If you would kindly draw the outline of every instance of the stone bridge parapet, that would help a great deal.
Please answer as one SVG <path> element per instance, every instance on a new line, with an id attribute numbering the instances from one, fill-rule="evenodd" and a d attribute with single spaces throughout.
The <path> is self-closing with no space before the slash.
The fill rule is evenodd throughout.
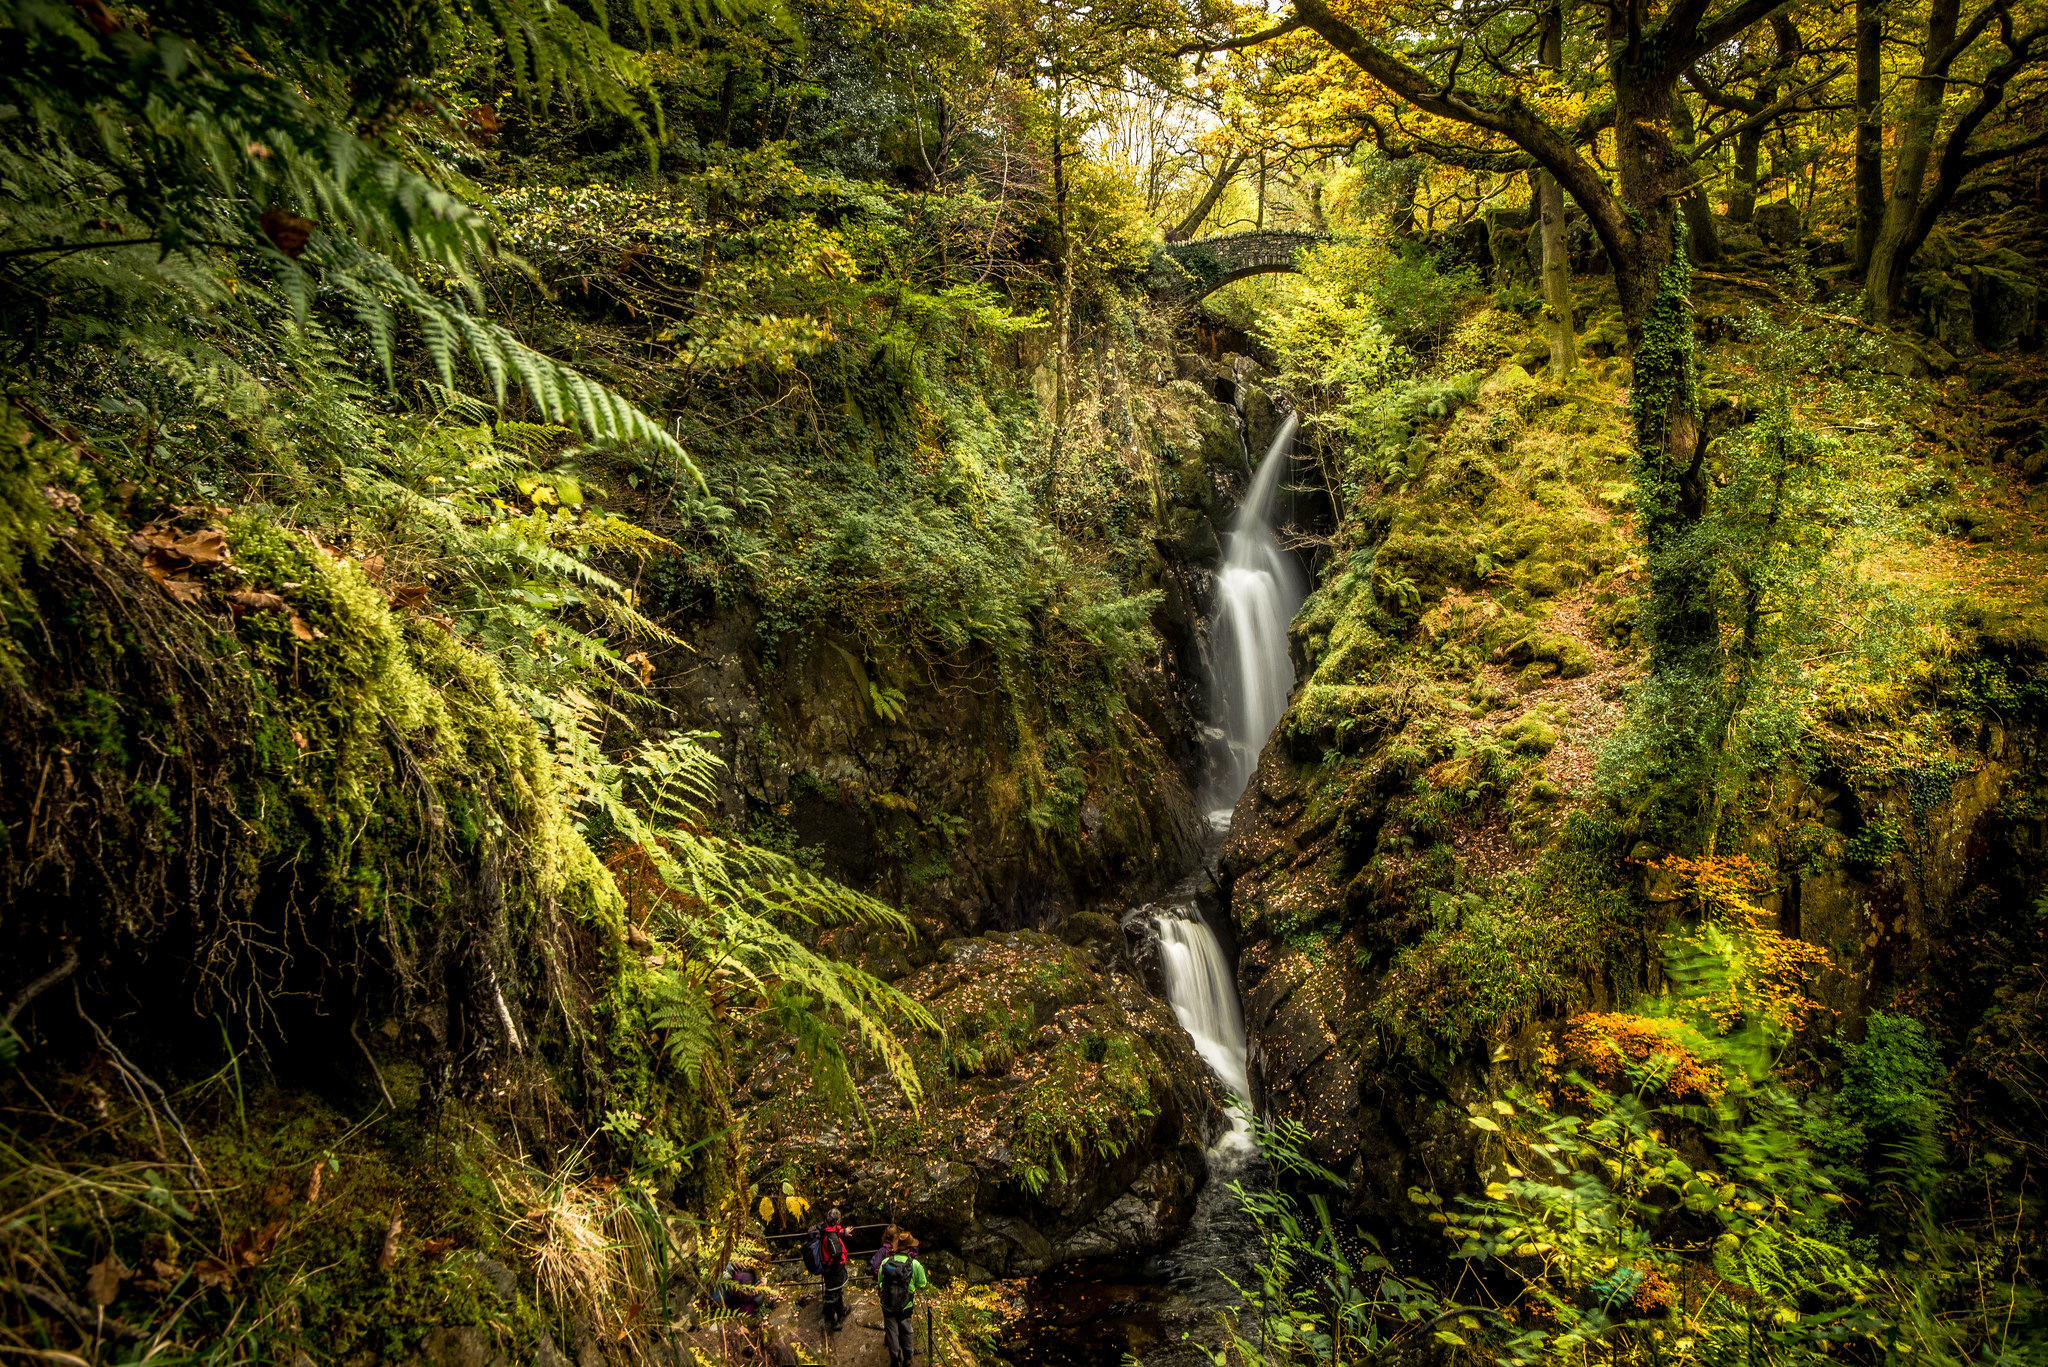
<path id="1" fill-rule="evenodd" d="M 1303 231 L 1257 230 L 1168 244 L 1156 249 L 1146 283 L 1151 293 L 1160 300 L 1184 305 L 1194 303 L 1220 287 L 1255 274 L 1297 271 L 1301 251 L 1329 241 L 1329 235 Z"/>

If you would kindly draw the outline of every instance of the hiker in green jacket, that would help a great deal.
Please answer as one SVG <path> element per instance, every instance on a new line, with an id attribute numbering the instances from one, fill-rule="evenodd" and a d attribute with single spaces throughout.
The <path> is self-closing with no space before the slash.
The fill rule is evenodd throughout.
<path id="1" fill-rule="evenodd" d="M 917 1260 L 918 1246 L 915 1237 L 907 1230 L 899 1233 L 893 1242 L 891 1254 L 881 1262 L 877 1271 L 879 1298 L 883 1315 L 885 1340 L 891 1367 L 910 1367 L 915 1341 L 913 1320 L 916 1293 L 930 1285 L 923 1263 Z"/>

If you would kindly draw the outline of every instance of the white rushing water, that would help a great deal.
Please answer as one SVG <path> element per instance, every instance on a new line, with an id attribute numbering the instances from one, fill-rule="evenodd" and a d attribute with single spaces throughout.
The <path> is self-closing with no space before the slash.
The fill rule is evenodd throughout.
<path id="1" fill-rule="evenodd" d="M 1212 658 L 1222 723 L 1229 745 L 1229 769 L 1218 776 L 1213 819 L 1220 827 L 1255 772 L 1261 750 L 1285 710 L 1295 680 L 1288 642 L 1288 626 L 1306 595 L 1306 585 L 1293 556 L 1281 550 L 1270 523 L 1277 488 L 1290 467 L 1298 417 L 1287 415 L 1256 471 L 1238 513 L 1218 580 L 1218 607 Z"/>
<path id="2" fill-rule="evenodd" d="M 1202 1057 L 1238 1102 L 1231 1107 L 1232 1128 L 1213 1148 L 1219 1154 L 1249 1154 L 1255 1147 L 1249 1122 L 1248 1049 L 1233 970 L 1212 930 L 1192 909 L 1172 909 L 1156 916 L 1164 984 L 1168 1001 Z"/>

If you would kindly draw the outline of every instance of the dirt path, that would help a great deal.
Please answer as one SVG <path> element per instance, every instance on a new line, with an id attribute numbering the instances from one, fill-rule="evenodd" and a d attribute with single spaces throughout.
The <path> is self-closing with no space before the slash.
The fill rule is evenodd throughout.
<path id="1" fill-rule="evenodd" d="M 703 1356 L 698 1360 L 721 1367 L 766 1367 L 780 1363 L 825 1364 L 829 1367 L 887 1367 L 880 1309 L 875 1286 L 856 1276 L 849 1281 L 846 1294 L 850 1313 L 842 1330 L 828 1335 L 823 1328 L 821 1295 L 816 1287 L 788 1286 L 777 1288 L 779 1301 L 760 1316 L 745 1315 L 708 1320 L 698 1329 L 684 1336 L 682 1341 Z M 920 1363 L 928 1362 L 925 1314 L 921 1307 L 917 1319 L 917 1358 Z M 941 1367 L 971 1367 L 966 1362 Z"/>

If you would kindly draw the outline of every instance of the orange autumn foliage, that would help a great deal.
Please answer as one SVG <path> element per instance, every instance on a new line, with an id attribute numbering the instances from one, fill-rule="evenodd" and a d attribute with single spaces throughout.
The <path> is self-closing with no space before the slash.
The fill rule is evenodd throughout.
<path id="1" fill-rule="evenodd" d="M 1747 1013 L 1761 1016 L 1789 1034 L 1802 1029 L 1822 1006 L 1807 994 L 1807 983 L 1835 963 L 1823 947 L 1782 934 L 1775 926 L 1775 915 L 1751 900 L 1750 894 L 1770 887 L 1771 876 L 1746 855 L 1716 856 L 1695 859 L 1672 855 L 1650 866 L 1676 874 L 1683 890 L 1697 901 L 1704 915 L 1721 926 L 1740 945 L 1740 956 L 1725 986 L 1696 1002 L 1724 1031 L 1733 1028 Z"/>
<path id="2" fill-rule="evenodd" d="M 1725 1090 L 1726 1080 L 1720 1069 L 1686 1049 L 1671 1036 L 1666 1023 L 1625 1013 L 1583 1013 L 1569 1022 L 1564 1042 L 1564 1055 L 1590 1074 L 1606 1079 L 1620 1075 L 1626 1063 L 1642 1063 L 1656 1057 L 1668 1071 L 1664 1086 L 1674 1097 L 1688 1096 L 1711 1102 Z"/>

